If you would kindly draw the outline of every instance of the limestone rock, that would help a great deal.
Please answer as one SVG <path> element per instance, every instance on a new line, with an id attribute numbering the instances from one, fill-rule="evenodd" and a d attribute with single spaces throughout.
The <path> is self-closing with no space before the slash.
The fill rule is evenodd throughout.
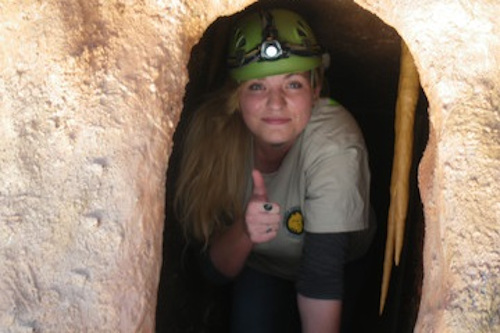
<path id="1" fill-rule="evenodd" d="M 182 107 L 182 99 L 187 79 L 185 65 L 188 61 L 190 50 L 208 24 L 218 16 L 239 10 L 245 1 L 217 1 L 193 4 L 185 1 L 75 1 L 50 0 L 44 1 L 1 2 L 0 10 L 0 332 L 7 332 L 149 332 L 153 331 L 161 252 L 165 196 L 165 173 L 171 145 L 171 138 Z"/>
<path id="2" fill-rule="evenodd" d="M 0 332 L 70 332 L 87 331 L 122 332 L 153 332 L 161 249 L 165 197 L 165 172 L 187 80 L 186 66 L 192 47 L 215 18 L 237 11 L 253 1 L 133 1 L 119 0 L 101 1 L 27 0 L 0 4 Z M 423 296 L 415 332 L 459 332 L 500 331 L 500 205 L 499 201 L 500 167 L 500 2 L 488 0 L 466 1 L 438 0 L 354 0 L 397 30 L 413 53 L 429 103 L 431 134 L 419 177 L 425 212 L 426 228 Z M 330 1 L 315 3 L 328 9 Z"/>
<path id="3" fill-rule="evenodd" d="M 418 1 L 379 1 L 356 0 L 359 4 L 372 11 L 389 24 L 395 27 L 408 45 L 415 58 L 424 90 L 430 102 L 429 114 L 431 133 L 428 145 L 419 170 L 420 189 L 424 205 L 426 223 L 424 257 L 424 281 L 418 321 L 415 328 L 415 332 L 500 332 L 500 190 L 500 23 L 500 3 L 496 1 Z"/>

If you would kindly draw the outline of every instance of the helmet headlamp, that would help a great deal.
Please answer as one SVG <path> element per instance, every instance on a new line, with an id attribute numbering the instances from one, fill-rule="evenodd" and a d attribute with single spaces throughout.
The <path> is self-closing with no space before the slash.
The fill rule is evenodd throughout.
<path id="1" fill-rule="evenodd" d="M 250 13 L 237 22 L 233 30 L 232 37 L 230 41 L 227 62 L 229 73 L 237 82 L 274 75 L 295 72 L 308 71 L 317 67 L 321 66 L 323 50 L 317 42 L 312 30 L 302 17 L 295 13 L 284 9 L 272 9 Z"/>
<path id="2" fill-rule="evenodd" d="M 260 58 L 266 60 L 275 60 L 280 58 L 284 55 L 283 50 L 279 41 L 275 40 L 265 40 L 267 41 L 263 41 L 260 47 Z"/>

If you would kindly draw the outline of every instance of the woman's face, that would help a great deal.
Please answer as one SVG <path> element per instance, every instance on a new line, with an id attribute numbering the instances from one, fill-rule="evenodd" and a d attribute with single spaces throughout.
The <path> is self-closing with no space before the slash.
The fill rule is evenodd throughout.
<path id="1" fill-rule="evenodd" d="M 319 93 L 319 88 L 314 89 L 311 84 L 310 77 L 310 72 L 301 73 L 285 74 L 250 80 L 242 83 L 239 93 L 240 108 L 244 122 L 254 136 L 257 145 L 283 147 L 290 147 L 309 121 L 313 104 Z"/>

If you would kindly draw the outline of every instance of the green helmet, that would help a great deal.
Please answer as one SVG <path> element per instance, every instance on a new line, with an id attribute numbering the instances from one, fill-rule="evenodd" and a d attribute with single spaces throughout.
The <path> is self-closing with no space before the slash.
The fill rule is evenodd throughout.
<path id="1" fill-rule="evenodd" d="M 322 49 L 318 44 L 311 28 L 302 17 L 291 11 L 283 9 L 273 9 L 265 11 L 251 13 L 237 22 L 229 42 L 228 61 L 229 73 L 232 78 L 239 82 L 274 75 L 312 70 L 322 64 Z"/>

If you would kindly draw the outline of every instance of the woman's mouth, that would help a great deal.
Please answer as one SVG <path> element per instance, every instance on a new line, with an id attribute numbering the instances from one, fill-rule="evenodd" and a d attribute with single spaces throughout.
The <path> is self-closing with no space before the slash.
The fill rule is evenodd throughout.
<path id="1" fill-rule="evenodd" d="M 277 117 L 267 117 L 262 119 L 263 122 L 269 125 L 282 125 L 287 123 L 291 121 L 290 120 L 289 118 Z"/>

